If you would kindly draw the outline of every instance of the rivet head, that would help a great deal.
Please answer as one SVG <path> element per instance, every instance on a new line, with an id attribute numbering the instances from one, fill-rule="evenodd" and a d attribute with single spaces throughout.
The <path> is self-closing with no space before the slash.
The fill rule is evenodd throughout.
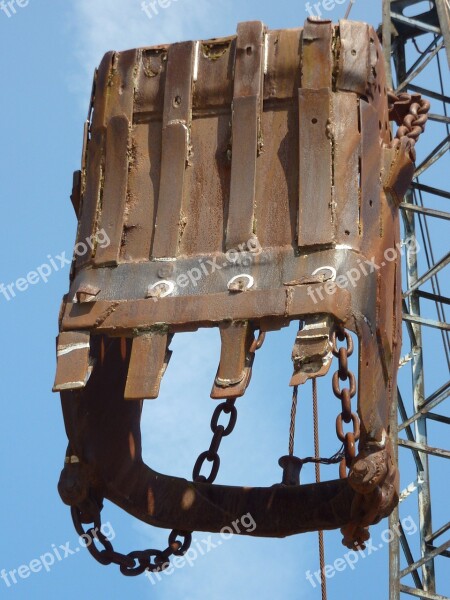
<path id="1" fill-rule="evenodd" d="M 174 292 L 175 288 L 175 284 L 171 281 L 162 280 L 164 281 L 159 281 L 149 286 L 147 290 L 146 298 L 159 299 L 166 297 L 170 295 Z"/>
<path id="2" fill-rule="evenodd" d="M 335 281 L 337 276 L 337 272 L 335 268 L 331 266 L 324 266 L 317 268 L 312 274 L 312 276 L 319 276 L 323 277 L 323 281 L 326 281 L 331 279 L 331 281 Z"/>
<path id="3" fill-rule="evenodd" d="M 82 284 L 77 290 L 75 294 L 75 299 L 77 303 L 84 303 L 95 302 L 97 295 L 101 292 L 100 288 L 94 286 L 89 284 Z"/>
<path id="4" fill-rule="evenodd" d="M 159 268 L 157 275 L 162 279 L 168 279 L 172 274 L 173 276 L 174 268 L 173 264 L 169 263 L 164 265 Z"/>
<path id="5" fill-rule="evenodd" d="M 254 286 L 254 278 L 247 274 L 241 274 L 234 277 L 228 282 L 227 287 L 230 292 L 238 293 L 246 291 L 250 289 Z"/>

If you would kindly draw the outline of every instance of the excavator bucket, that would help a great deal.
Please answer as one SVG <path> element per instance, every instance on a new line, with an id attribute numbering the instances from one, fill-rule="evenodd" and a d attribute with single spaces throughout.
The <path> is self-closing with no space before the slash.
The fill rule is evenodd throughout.
<path id="1" fill-rule="evenodd" d="M 146 523 L 183 532 L 200 531 L 218 532 L 242 514 L 251 513 L 258 526 L 250 535 L 281 537 L 308 531 L 342 528 L 349 547 L 361 542 L 364 528 L 389 514 L 398 501 L 398 479 L 388 428 L 389 411 L 394 396 L 401 341 L 401 304 L 399 204 L 414 174 L 414 144 L 425 125 L 428 104 L 417 95 L 394 95 L 387 89 L 382 50 L 375 30 L 365 23 L 308 19 L 303 28 L 270 31 L 260 22 L 240 23 L 235 36 L 207 41 L 192 41 L 106 54 L 96 72 L 85 134 L 81 171 L 75 173 L 72 200 L 79 223 L 69 290 L 62 303 L 57 351 L 58 365 L 54 391 L 60 391 L 69 446 L 59 488 L 63 501 L 77 509 L 80 523 L 96 522 L 98 508 L 104 497 Z M 264 334 L 288 326 L 293 319 L 304 323 L 294 343 L 292 387 L 328 373 L 334 355 L 340 359 L 334 387 L 343 404 L 338 430 L 346 447 L 341 479 L 303 486 L 293 481 L 265 488 L 224 487 L 197 473 L 193 482 L 155 472 L 142 461 L 140 422 L 143 400 L 156 398 L 169 358 L 172 335 L 205 327 L 219 327 L 222 347 L 217 373 L 211 373 L 212 398 L 228 403 L 225 411 L 232 416 L 234 400 L 244 394 L 249 383 L 255 352 Z M 357 377 L 348 372 L 346 365 L 354 333 L 359 348 Z M 353 439 L 342 432 L 342 421 L 354 424 Z M 393 139 L 389 120 L 401 126 Z M 339 389 L 339 381 L 349 381 L 348 393 Z M 357 406 L 352 413 L 348 400 L 357 395 Z M 346 351 L 336 346 L 347 339 Z"/>

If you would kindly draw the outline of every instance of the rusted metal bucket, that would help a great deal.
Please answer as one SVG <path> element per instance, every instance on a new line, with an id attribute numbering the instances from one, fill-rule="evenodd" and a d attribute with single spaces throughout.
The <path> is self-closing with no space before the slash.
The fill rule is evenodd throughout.
<path id="1" fill-rule="evenodd" d="M 389 514 L 398 500 L 397 473 L 389 439 L 388 414 L 395 390 L 401 340 L 401 299 L 398 204 L 413 177 L 414 141 L 423 129 L 428 105 L 417 97 L 388 97 L 381 47 L 374 29 L 365 23 L 308 20 L 303 28 L 269 31 L 261 22 L 240 23 L 235 37 L 107 53 L 96 73 L 84 144 L 82 169 L 75 174 L 72 199 L 79 223 L 70 288 L 61 308 L 57 374 L 54 389 L 60 392 L 70 448 L 59 489 L 66 503 L 80 508 L 83 522 L 93 521 L 90 500 L 107 498 L 143 521 L 159 527 L 216 532 L 242 514 L 250 511 L 258 525 L 252 534 L 279 537 L 319 529 L 343 528 L 350 546 L 361 537 L 361 529 Z M 249 383 L 256 343 L 254 333 L 274 331 L 299 318 L 305 323 L 294 348 L 293 386 L 329 371 L 333 335 L 354 331 L 359 341 L 358 406 L 360 433 L 358 456 L 350 461 L 350 478 L 308 485 L 255 488 L 225 487 L 158 474 L 142 462 L 140 420 L 143 399 L 155 398 L 170 357 L 169 344 L 174 333 L 219 326 L 222 340 L 221 360 L 210 395 L 217 400 L 241 397 Z M 389 119 L 403 126 L 393 141 Z M 357 285 L 343 285 L 350 273 L 359 274 Z"/>

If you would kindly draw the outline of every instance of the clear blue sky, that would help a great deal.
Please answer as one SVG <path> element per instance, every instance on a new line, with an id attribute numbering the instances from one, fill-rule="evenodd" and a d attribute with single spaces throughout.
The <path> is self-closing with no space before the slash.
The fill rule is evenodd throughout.
<path id="1" fill-rule="evenodd" d="M 304 0 L 279 2 L 264 0 L 175 0 L 150 19 L 142 12 L 140 0 L 28 0 L 21 0 L 13 13 L 0 12 L 1 126 L 0 196 L 1 200 L 0 238 L 2 242 L 0 283 L 15 281 L 62 252 L 70 256 L 77 225 L 69 198 L 73 170 L 79 168 L 83 125 L 88 105 L 93 70 L 106 51 L 187 39 L 203 39 L 233 34 L 239 21 L 262 20 L 271 28 L 300 27 L 307 16 Z M 58 396 L 51 393 L 54 371 L 54 342 L 60 301 L 68 286 L 67 266 L 8 301 L 0 296 L 2 409 L 0 421 L 1 506 L 0 517 L 0 570 L 13 571 L 62 545 L 79 546 L 67 509 L 55 490 L 64 457 L 66 440 Z M 153 586 L 145 577 L 125 579 L 115 567 L 101 567 L 84 550 L 55 563 L 48 572 L 37 572 L 9 587 L 0 578 L 0 598 L 15 600 L 96 598 L 114 600 L 129 598 L 220 600 L 230 597 L 292 600 L 320 598 L 320 590 L 309 585 L 304 572 L 318 570 L 317 535 L 310 534 L 282 540 L 251 539 L 234 537 L 195 562 Z M 174 356 L 157 402 L 146 404 L 143 421 L 145 459 L 155 469 L 189 478 L 196 456 L 210 444 L 209 419 L 214 406 L 208 395 L 219 358 L 219 336 L 215 330 L 175 338 Z M 288 384 L 291 371 L 290 355 L 296 331 L 292 329 L 271 335 L 256 361 L 251 390 L 239 404 L 239 421 L 234 435 L 225 440 L 219 482 L 230 484 L 270 485 L 281 478 L 277 458 L 286 452 L 290 399 Z M 387 544 L 383 548 L 329 580 L 329 599 L 343 598 L 349 590 L 370 600 L 387 598 Z M 144 526 L 107 502 L 103 516 L 117 534 L 113 545 L 122 552 L 149 547 L 165 547 L 166 532 Z M 301 397 L 305 423 L 299 422 L 298 449 L 303 454 L 312 454 L 310 390 Z M 351 17 L 378 26 L 381 16 L 381 2 L 357 0 Z M 326 533 L 326 561 L 330 563 L 345 553 L 339 532 Z M 332 434 L 323 436 L 323 447 L 329 452 L 336 450 L 333 429 L 335 401 L 325 424 Z M 345 7 L 342 3 L 324 14 L 336 21 L 344 15 Z M 375 546 L 381 545 L 386 522 L 372 529 Z M 406 486 L 415 477 L 407 466 L 401 485 Z M 441 257 L 448 243 L 442 235 L 436 257 Z M 321 405 L 324 414 L 330 394 L 324 394 Z M 414 549 L 419 536 L 411 534 L 410 541 Z M 304 476 L 312 481 L 313 469 Z"/>

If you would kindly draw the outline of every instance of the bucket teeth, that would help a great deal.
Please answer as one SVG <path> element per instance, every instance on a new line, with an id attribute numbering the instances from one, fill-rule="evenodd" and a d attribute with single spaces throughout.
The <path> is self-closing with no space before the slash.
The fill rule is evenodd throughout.
<path id="1" fill-rule="evenodd" d="M 170 359 L 171 353 L 168 348 L 171 340 L 168 333 L 152 333 L 154 332 L 141 335 L 133 339 L 132 347 L 125 392 L 125 400 L 157 399 L 162 379 Z"/>
<path id="2" fill-rule="evenodd" d="M 57 371 L 53 388 L 53 391 L 58 392 L 69 390 L 84 389 L 91 373 L 92 368 L 90 360 L 90 336 L 89 332 L 72 331 L 60 333 L 57 339 Z"/>
<path id="3" fill-rule="evenodd" d="M 254 356 L 254 352 L 252 348 L 254 340 L 254 331 L 249 322 L 228 322 L 220 325 L 221 345 L 221 352 L 220 363 L 211 394 L 212 399 L 221 399 L 241 397 L 244 393 L 250 381 L 252 367 Z"/>
<path id="4" fill-rule="evenodd" d="M 298 332 L 292 354 L 292 358 L 294 365 L 294 373 L 289 384 L 292 386 L 302 385 L 309 379 L 324 376 L 328 373 L 332 360 L 332 344 L 330 339 L 333 325 L 332 320 L 329 316 L 320 315 L 316 317 L 309 318 L 302 329 Z"/>

